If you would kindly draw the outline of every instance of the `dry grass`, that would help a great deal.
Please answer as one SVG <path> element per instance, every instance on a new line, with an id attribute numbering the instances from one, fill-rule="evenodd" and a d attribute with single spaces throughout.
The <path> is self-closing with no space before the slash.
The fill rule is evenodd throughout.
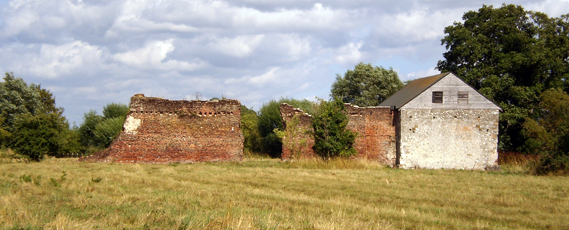
<path id="1" fill-rule="evenodd" d="M 147 229 L 548 229 L 569 229 L 569 181 L 567 177 L 541 177 L 495 172 L 436 170 L 407 170 L 391 169 L 369 162 L 340 160 L 328 162 L 316 161 L 283 162 L 272 159 L 254 158 L 238 163 L 210 163 L 159 165 L 80 163 L 73 159 L 60 159 L 50 158 L 39 163 L 0 162 L 0 228 L 7 229 L 25 228 L 72 229 L 120 229 L 124 228 Z"/>
<path id="2" fill-rule="evenodd" d="M 530 173 L 531 168 L 539 159 L 539 157 L 535 155 L 524 154 L 517 152 L 500 152 L 499 154 L 498 163 L 502 169 L 502 171 L 515 174 L 526 174 Z"/>

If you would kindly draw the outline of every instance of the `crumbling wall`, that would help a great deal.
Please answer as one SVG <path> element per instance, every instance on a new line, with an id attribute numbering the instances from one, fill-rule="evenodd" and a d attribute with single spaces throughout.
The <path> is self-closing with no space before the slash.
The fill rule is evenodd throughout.
<path id="1" fill-rule="evenodd" d="M 206 161 L 241 161 L 243 156 L 243 138 L 240 128 L 240 102 L 236 100 L 202 101 L 185 101 L 169 100 L 145 96 L 140 93 L 131 98 L 130 109 L 125 122 L 122 133 L 116 138 L 108 149 L 84 160 L 94 160 L 106 162 L 141 163 L 201 162 Z"/>
<path id="2" fill-rule="evenodd" d="M 301 110 L 285 103 L 280 105 L 280 111 L 285 131 L 290 135 L 286 135 L 283 139 L 283 144 L 281 156 L 282 159 L 297 159 L 312 158 L 317 156 L 312 148 L 314 144 L 314 140 L 308 132 L 312 129 L 311 115 L 305 113 Z M 295 125 L 291 125 L 292 119 L 298 119 Z"/>
<path id="3" fill-rule="evenodd" d="M 360 107 L 349 104 L 345 104 L 345 106 L 349 120 L 347 128 L 358 133 L 354 147 L 359 154 L 356 157 L 364 158 L 376 161 L 386 165 L 395 166 L 396 160 L 396 145 L 394 117 L 390 107 L 383 106 L 369 107 Z"/>
<path id="4" fill-rule="evenodd" d="M 481 170 L 496 167 L 498 155 L 497 151 L 499 111 L 495 109 L 458 109 L 454 110 L 440 109 L 401 109 L 400 113 L 401 119 L 400 134 L 401 138 L 399 150 L 400 152 L 399 167 L 403 168 L 454 169 L 476 169 Z"/>
<path id="5" fill-rule="evenodd" d="M 393 121 L 394 116 L 389 107 L 359 107 L 349 104 L 345 104 L 347 115 L 349 120 L 347 128 L 358 133 L 355 142 L 354 147 L 358 153 L 357 157 L 378 161 L 386 165 L 395 166 L 396 159 L 395 132 L 395 125 Z M 304 134 L 296 136 L 294 140 L 298 146 L 300 141 L 307 139 L 308 145 L 299 149 L 291 150 L 287 144 L 283 144 L 283 148 L 282 159 L 305 158 L 315 157 L 316 155 L 312 148 L 314 141 L 310 135 Z M 286 131 L 289 127 L 287 125 L 295 115 L 300 117 L 300 125 L 296 128 L 305 130 L 302 133 L 312 129 L 311 116 L 298 109 L 286 104 L 281 104 L 281 114 Z"/>

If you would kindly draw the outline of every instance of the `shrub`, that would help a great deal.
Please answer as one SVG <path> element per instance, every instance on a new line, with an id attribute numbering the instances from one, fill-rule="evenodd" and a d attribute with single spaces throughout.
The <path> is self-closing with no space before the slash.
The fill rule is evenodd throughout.
<path id="1" fill-rule="evenodd" d="M 356 154 L 353 144 L 355 141 L 356 133 L 347 129 L 348 118 L 345 113 L 344 103 L 336 98 L 331 102 L 322 101 L 321 111 L 312 118 L 313 133 L 315 143 L 313 147 L 316 153 L 325 158 L 328 159 L 339 156 L 351 156 Z"/>
<path id="2" fill-rule="evenodd" d="M 532 169 L 533 173 L 540 175 L 549 174 L 565 174 L 569 173 L 569 95 L 564 91 L 557 89 L 548 89 L 540 96 L 541 100 L 537 112 L 541 115 L 539 119 L 527 119 L 523 125 L 524 129 L 522 134 L 528 139 L 526 145 L 533 153 L 537 153 L 541 155 L 539 162 L 536 163 Z"/>
<path id="3" fill-rule="evenodd" d="M 39 161 L 43 159 L 44 155 L 48 154 L 52 155 L 58 152 L 61 147 L 60 143 L 61 133 L 66 127 L 64 121 L 58 114 L 53 113 L 49 114 L 40 114 L 36 116 L 33 116 L 29 114 L 18 116 L 15 122 L 15 130 L 12 136 L 12 140 L 11 147 L 16 153 L 29 156 L 32 160 Z"/>
<path id="4" fill-rule="evenodd" d="M 125 117 L 117 117 L 113 118 L 107 119 L 95 126 L 95 129 L 93 133 L 96 141 L 100 147 L 104 147 L 104 148 L 108 147 L 119 134 L 122 130 L 125 119 Z"/>

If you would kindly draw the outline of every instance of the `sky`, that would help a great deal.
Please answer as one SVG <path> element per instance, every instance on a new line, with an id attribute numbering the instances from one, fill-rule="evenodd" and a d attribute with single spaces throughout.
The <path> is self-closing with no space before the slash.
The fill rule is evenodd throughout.
<path id="1" fill-rule="evenodd" d="M 80 125 L 83 121 L 83 114 L 94 109 L 100 114 L 107 103 L 129 103 L 130 97 L 137 93 L 174 100 L 208 100 L 212 97 L 237 99 L 245 106 L 258 110 L 265 102 L 283 97 L 302 99 L 329 98 L 330 89 L 338 74 L 342 75 L 361 62 L 394 69 L 402 81 L 438 74 L 434 68 L 446 50 L 441 44 L 445 27 L 461 21 L 464 12 L 477 10 L 485 4 L 500 7 L 504 1 L 410 0 L 333 0 L 323 1 L 301 0 L 153 0 L 0 0 L 0 73 L 10 72 L 29 83 L 39 84 L 54 94 L 57 106 L 65 108 L 64 114 L 72 124 Z M 569 13 L 569 0 L 515 0 L 506 3 L 521 5 L 527 10 L 539 11 L 554 17 Z"/>

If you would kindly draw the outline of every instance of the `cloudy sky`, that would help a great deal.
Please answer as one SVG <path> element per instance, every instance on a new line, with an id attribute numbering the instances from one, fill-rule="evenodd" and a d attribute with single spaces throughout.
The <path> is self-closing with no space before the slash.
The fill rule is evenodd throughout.
<path id="1" fill-rule="evenodd" d="M 483 4 L 500 6 L 503 1 L 411 0 L 333 0 L 323 1 L 301 0 L 158 0 L 154 1 L 138 0 L 0 0 L 0 73 L 10 72 L 30 83 L 40 84 L 55 95 L 57 105 L 65 108 L 65 116 L 72 122 L 81 123 L 83 114 L 92 109 L 100 113 L 104 105 L 111 102 L 127 103 L 135 93 L 171 99 L 206 99 L 223 96 L 240 100 L 243 104 L 258 110 L 264 102 L 282 97 L 305 98 L 327 98 L 336 74 L 342 74 L 361 62 L 395 69 L 402 81 L 439 73 L 433 69 L 445 50 L 440 43 L 445 27 L 461 19 L 464 12 L 480 8 Z M 555 17 L 569 13 L 569 0 L 515 0 L 507 3 L 522 5 L 525 9 L 544 12 Z"/>

